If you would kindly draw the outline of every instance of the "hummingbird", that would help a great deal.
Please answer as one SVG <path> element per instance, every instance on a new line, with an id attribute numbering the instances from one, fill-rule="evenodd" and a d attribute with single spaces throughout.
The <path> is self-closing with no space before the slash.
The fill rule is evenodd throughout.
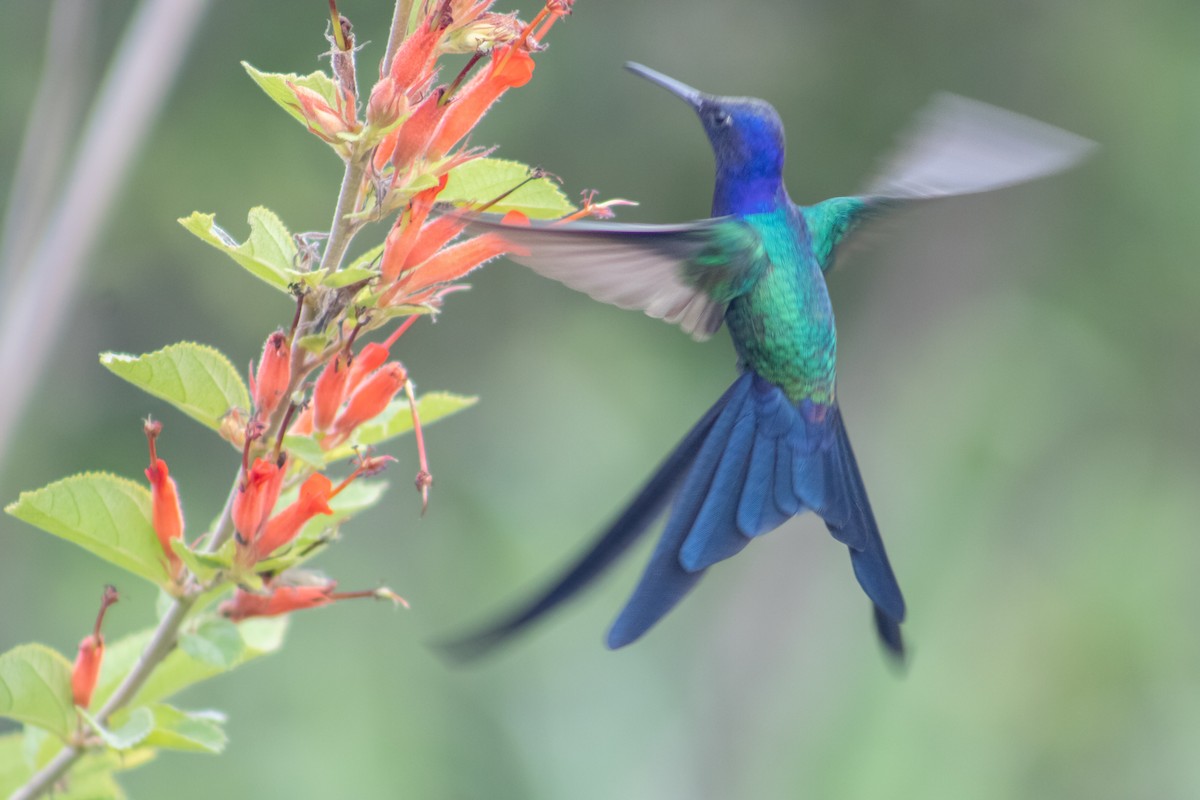
<path id="1" fill-rule="evenodd" d="M 736 348 L 738 377 L 671 452 L 610 526 L 560 578 L 505 618 L 446 647 L 453 654 L 470 658 L 499 645 L 587 587 L 636 542 L 668 508 L 666 524 L 641 578 L 607 635 L 609 649 L 633 643 L 673 609 L 711 567 L 806 509 L 821 517 L 831 535 L 848 549 L 852 571 L 872 605 L 876 631 L 888 653 L 903 660 L 906 604 L 889 561 L 847 432 L 836 388 L 837 335 L 825 277 L 846 241 L 869 220 L 913 201 L 989 191 L 1065 169 L 1093 148 L 1090 141 L 1015 113 L 953 95 L 937 95 L 863 194 L 799 206 L 791 200 L 783 182 L 785 136 L 779 113 L 763 99 L 710 95 L 632 61 L 625 67 L 686 102 L 698 116 L 716 156 L 711 218 L 682 224 L 631 224 L 583 222 L 518 225 L 476 217 L 470 224 L 502 235 L 515 251 L 508 258 L 601 301 L 675 323 L 697 340 L 708 339 L 725 324 Z"/>

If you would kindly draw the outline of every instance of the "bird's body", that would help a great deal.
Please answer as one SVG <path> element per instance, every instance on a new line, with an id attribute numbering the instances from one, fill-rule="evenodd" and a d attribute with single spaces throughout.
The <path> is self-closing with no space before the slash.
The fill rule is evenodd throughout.
<path id="1" fill-rule="evenodd" d="M 866 193 L 802 207 L 791 202 L 783 183 L 784 134 L 777 112 L 762 99 L 709 96 L 637 64 L 629 68 L 687 101 L 698 114 L 714 149 L 717 170 L 711 219 L 679 225 L 574 224 L 527 227 L 475 222 L 506 237 L 518 253 L 511 258 L 597 299 L 678 324 L 699 340 L 727 325 L 738 355 L 740 376 L 672 452 L 620 516 L 565 575 L 513 616 L 452 646 L 458 653 L 476 653 L 504 640 L 584 588 L 645 532 L 669 504 L 666 526 L 638 586 L 608 635 L 609 647 L 620 647 L 638 638 L 680 601 L 708 568 L 807 508 L 820 516 L 835 539 L 848 546 L 855 575 L 872 602 L 880 638 L 895 655 L 904 652 L 900 631 L 906 608 L 884 549 L 846 431 L 836 393 L 837 335 L 824 275 L 836 258 L 839 244 L 867 218 L 903 201 L 990 190 L 1059 169 L 1077 159 L 1091 143 L 1040 123 L 958 97 L 938 101 L 898 156 Z"/>
<path id="2" fill-rule="evenodd" d="M 800 211 L 789 202 L 786 206 L 741 217 L 743 222 L 754 230 L 761 240 L 766 262 L 760 275 L 746 292 L 732 299 L 725 313 L 725 321 L 741 362 L 772 383 L 780 387 L 794 404 L 806 399 L 828 404 L 834 401 L 836 354 L 836 332 L 833 312 L 820 265 L 813 250 L 807 225 Z"/>

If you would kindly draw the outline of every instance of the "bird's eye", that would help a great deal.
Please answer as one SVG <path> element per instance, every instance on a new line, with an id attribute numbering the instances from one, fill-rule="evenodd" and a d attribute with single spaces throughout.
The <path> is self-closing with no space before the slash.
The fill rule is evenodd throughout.
<path id="1" fill-rule="evenodd" d="M 731 116 L 723 110 L 716 110 L 713 115 L 713 123 L 720 127 L 726 127 L 730 125 L 732 120 Z"/>

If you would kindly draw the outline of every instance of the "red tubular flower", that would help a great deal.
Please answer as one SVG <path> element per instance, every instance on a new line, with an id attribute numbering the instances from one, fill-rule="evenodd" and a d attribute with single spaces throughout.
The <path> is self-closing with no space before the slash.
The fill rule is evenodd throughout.
<path id="1" fill-rule="evenodd" d="M 268 587 L 267 593 L 259 594 L 237 589 L 231 600 L 221 603 L 220 612 L 234 622 L 253 617 L 277 616 L 300 610 L 327 605 L 340 600 L 371 597 L 390 600 L 394 603 L 408 607 L 407 602 L 387 588 L 354 592 L 335 593 L 337 582 L 327 581 L 322 583 L 307 585 L 288 585 L 277 582 Z"/>
<path id="2" fill-rule="evenodd" d="M 360 425 L 380 414 L 403 387 L 407 380 L 407 374 L 402 365 L 396 362 L 391 362 L 382 367 L 365 380 L 351 396 L 345 408 L 337 418 L 333 430 L 336 434 L 347 435 Z"/>
<path id="3" fill-rule="evenodd" d="M 252 382 L 255 408 L 260 418 L 264 419 L 276 409 L 286 393 L 290 380 L 290 351 L 286 335 L 280 330 L 270 335 L 266 341 L 255 379 Z"/>
<path id="4" fill-rule="evenodd" d="M 370 342 L 363 346 L 359 353 L 355 355 L 351 363 L 349 375 L 344 396 L 348 397 L 354 394 L 364 381 L 385 363 L 389 355 L 389 348 L 384 343 Z"/>
<path id="5" fill-rule="evenodd" d="M 160 458 L 151 462 L 145 473 L 151 485 L 152 505 L 152 521 L 154 529 L 167 560 L 172 577 L 178 577 L 182 564 L 171 546 L 171 540 L 183 538 L 184 523 L 175 480 L 170 478 L 167 463 Z"/>
<path id="6" fill-rule="evenodd" d="M 390 160 L 395 171 L 392 180 L 397 180 L 418 157 L 426 157 L 430 150 L 429 146 L 439 125 L 449 106 L 441 102 L 445 92 L 445 88 L 439 88 L 426 97 L 417 107 L 412 116 L 407 119 L 399 129 L 395 147 Z"/>
<path id="7" fill-rule="evenodd" d="M 441 250 L 403 276 L 400 282 L 409 291 L 414 293 L 435 285 L 457 280 L 488 261 L 513 250 L 513 246 L 498 234 L 488 233 Z"/>
<path id="8" fill-rule="evenodd" d="M 265 459 L 257 458 L 250 469 L 244 472 L 233 501 L 232 517 L 241 542 L 252 542 L 274 506 L 281 490 L 286 464 Z"/>
<path id="9" fill-rule="evenodd" d="M 171 540 L 183 538 L 184 522 L 176 482 L 170 477 L 167 462 L 157 457 L 155 442 L 162 428 L 161 423 L 147 420 L 144 429 L 148 440 L 150 453 L 150 465 L 144 472 L 151 485 L 152 505 L 152 524 L 168 562 L 168 567 L 172 577 L 178 577 L 183 565 L 171 546 Z"/>
<path id="10" fill-rule="evenodd" d="M 438 185 L 417 193 L 410 201 L 406 213 L 401 216 L 402 226 L 399 221 L 386 238 L 384 252 L 381 259 L 381 278 L 386 283 L 390 283 L 398 276 L 407 260 L 407 256 L 418 236 L 438 195 L 446 184 L 448 178 L 444 174 L 440 179 Z"/>
<path id="11" fill-rule="evenodd" d="M 444 214 L 423 227 L 416 239 L 404 263 L 406 269 L 422 264 L 457 236 L 463 229 L 466 223 L 465 219 L 451 214 Z"/>
<path id="12" fill-rule="evenodd" d="M 329 429 L 333 422 L 345 396 L 350 367 L 345 352 L 339 352 L 326 366 L 317 380 L 313 391 L 312 420 L 315 429 L 323 432 Z"/>
<path id="13" fill-rule="evenodd" d="M 330 582 L 324 585 L 300 586 L 289 586 L 283 585 L 271 588 L 268 593 L 260 594 L 237 589 L 232 599 L 222 604 L 220 610 L 223 615 L 234 621 L 255 617 L 279 616 L 297 610 L 325 605 L 333 601 L 336 583 Z"/>
<path id="14" fill-rule="evenodd" d="M 308 521 L 318 514 L 331 515 L 333 511 L 328 502 L 335 493 L 332 483 L 327 477 L 319 473 L 315 473 L 305 480 L 300 489 L 299 496 L 297 500 L 269 520 L 262 532 L 252 546 L 256 561 L 269 555 L 276 550 L 292 541 Z"/>
<path id="15" fill-rule="evenodd" d="M 75 705 L 86 709 L 90 704 L 102 663 L 105 645 L 101 630 L 102 622 L 107 608 L 119 600 L 116 588 L 110 585 L 105 587 L 100 608 L 93 631 L 80 642 L 72 673 L 72 694 Z"/>
<path id="16" fill-rule="evenodd" d="M 534 62 L 528 51 L 516 44 L 494 50 L 490 66 L 475 75 L 453 99 L 438 131 L 429 146 L 430 157 L 437 157 L 449 151 L 474 127 L 486 112 L 507 89 L 524 85 L 531 79 L 534 66 Z"/>

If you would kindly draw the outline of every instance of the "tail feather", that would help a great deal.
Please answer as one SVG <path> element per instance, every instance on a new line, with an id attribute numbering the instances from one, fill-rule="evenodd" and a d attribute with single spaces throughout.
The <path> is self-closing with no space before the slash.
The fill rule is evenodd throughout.
<path id="1" fill-rule="evenodd" d="M 439 648 L 454 658 L 467 659 L 481 656 L 533 624 L 545 615 L 586 588 L 642 536 L 667 505 L 687 473 L 719 415 L 739 389 L 739 381 L 727 390 L 675 448 L 625 510 L 579 559 L 576 563 L 539 595 L 510 615 L 470 635 L 440 644 Z"/>
<path id="2" fill-rule="evenodd" d="M 874 605 L 876 629 L 886 648 L 899 657 L 904 653 L 900 627 L 905 615 L 904 601 L 883 546 L 839 408 L 807 401 L 793 405 L 779 387 L 748 371 L 735 382 L 680 443 L 619 518 L 561 579 L 516 613 L 474 635 L 445 646 L 454 656 L 477 656 L 509 638 L 585 588 L 637 540 L 674 497 L 666 525 L 638 584 L 608 633 L 607 645 L 615 649 L 637 640 L 679 603 L 701 578 L 707 567 L 742 550 L 753 538 L 774 529 L 798 512 L 811 507 L 822 517 L 833 537 L 848 546 L 855 577 Z"/>
<path id="3" fill-rule="evenodd" d="M 750 541 L 739 528 L 737 519 L 740 499 L 746 485 L 756 430 L 756 418 L 751 414 L 744 414 L 736 421 L 725 446 L 721 461 L 713 477 L 711 489 L 679 553 L 680 563 L 687 571 L 698 571 L 740 552 Z"/>
<path id="4" fill-rule="evenodd" d="M 635 641 L 664 616 L 691 590 L 703 575 L 703 570 L 688 570 L 681 562 L 679 555 L 684 542 L 699 521 L 707 499 L 714 493 L 714 480 L 722 462 L 722 457 L 750 391 L 752 375 L 748 373 L 739 378 L 727 395 L 728 401 L 709 431 L 672 507 L 664 530 L 637 587 L 611 628 L 607 638 L 608 647 L 615 649 Z"/>
<path id="5" fill-rule="evenodd" d="M 898 656 L 904 653 L 899 627 L 906 615 L 905 603 L 885 550 L 839 409 L 834 420 L 836 464 L 840 470 L 840 491 L 833 495 L 830 514 L 825 519 L 831 534 L 843 542 L 851 540 L 861 543 L 850 547 L 852 567 L 859 584 L 874 604 L 877 629 L 886 646 Z"/>

